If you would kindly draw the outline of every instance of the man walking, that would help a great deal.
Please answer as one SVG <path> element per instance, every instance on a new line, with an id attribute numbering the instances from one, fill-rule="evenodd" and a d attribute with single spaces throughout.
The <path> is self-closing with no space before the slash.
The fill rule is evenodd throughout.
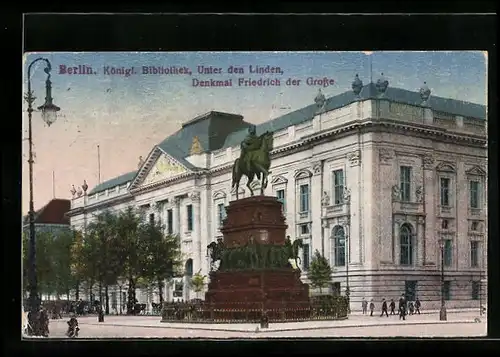
<path id="1" fill-rule="evenodd" d="M 390 309 L 391 309 L 390 315 L 395 315 L 395 304 L 394 299 L 391 299 L 390 305 Z"/>
<path id="2" fill-rule="evenodd" d="M 403 293 L 401 297 L 399 300 L 399 318 L 405 320 L 406 312 L 406 301 Z"/>
<path id="3" fill-rule="evenodd" d="M 420 311 L 421 303 L 418 297 L 417 296 L 415 303 L 415 305 L 416 313 L 420 314 Z"/>
<path id="4" fill-rule="evenodd" d="M 382 317 L 384 314 L 385 313 L 387 317 L 389 317 L 388 313 L 388 309 L 386 300 L 384 298 L 382 301 L 382 312 L 380 316 Z"/>
<path id="5" fill-rule="evenodd" d="M 362 313 L 364 316 L 367 312 L 368 303 L 365 299 L 364 297 L 362 300 Z"/>
<path id="6" fill-rule="evenodd" d="M 370 306 L 370 316 L 373 316 L 374 308 L 375 310 L 375 305 L 373 301 L 373 299 L 371 299 Z"/>

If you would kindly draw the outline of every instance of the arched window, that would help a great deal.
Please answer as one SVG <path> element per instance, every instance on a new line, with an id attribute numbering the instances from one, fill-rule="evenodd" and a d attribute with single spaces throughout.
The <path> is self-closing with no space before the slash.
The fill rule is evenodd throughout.
<path id="1" fill-rule="evenodd" d="M 412 228 L 409 224 L 405 223 L 400 228 L 400 265 L 413 265 L 414 245 L 413 239 Z"/>
<path id="2" fill-rule="evenodd" d="M 345 258 L 346 252 L 346 248 L 345 232 L 343 226 L 335 226 L 332 231 L 332 238 L 331 236 L 332 242 L 332 260 L 335 266 L 345 266 L 346 259 Z"/>
<path id="3" fill-rule="evenodd" d="M 193 261 L 192 259 L 188 259 L 185 264 L 185 275 L 188 276 L 192 276 L 193 274 Z"/>

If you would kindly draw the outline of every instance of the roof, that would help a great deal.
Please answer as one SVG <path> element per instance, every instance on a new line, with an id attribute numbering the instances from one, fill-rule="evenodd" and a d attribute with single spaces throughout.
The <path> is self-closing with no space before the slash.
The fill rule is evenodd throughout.
<path id="1" fill-rule="evenodd" d="M 35 213 L 35 224 L 54 224 L 69 225 L 70 223 L 69 218 L 65 215 L 71 208 L 71 204 L 70 200 L 64 199 L 53 199 L 47 203 L 47 204 L 37 211 Z M 29 221 L 29 216 L 24 216 L 24 222 L 26 225 Z"/>
<path id="2" fill-rule="evenodd" d="M 181 129 L 162 141 L 158 146 L 187 168 L 194 171 L 200 170 L 187 161 L 192 143 L 196 135 L 204 151 L 209 152 L 238 145 L 245 137 L 250 123 L 244 121 L 241 115 L 211 111 L 195 118 L 183 124 Z M 486 107 L 482 105 L 443 97 L 431 96 L 427 104 L 435 111 L 486 120 Z M 259 135 L 267 131 L 274 132 L 311 120 L 317 112 L 316 103 L 255 126 Z M 360 99 L 364 100 L 380 98 L 374 82 L 364 86 L 358 99 L 352 91 L 348 91 L 327 99 L 321 112 L 326 112 L 346 106 Z M 418 92 L 397 88 L 388 87 L 383 98 L 390 101 L 417 106 L 421 106 L 422 100 Z M 92 194 L 133 180 L 138 171 L 133 171 L 97 185 L 89 194 Z"/>
<path id="3" fill-rule="evenodd" d="M 113 187 L 132 181 L 135 176 L 137 172 L 137 170 L 119 176 L 109 180 L 103 182 L 95 186 L 89 193 L 89 194 L 93 194 L 97 192 L 103 191 L 109 188 Z"/>

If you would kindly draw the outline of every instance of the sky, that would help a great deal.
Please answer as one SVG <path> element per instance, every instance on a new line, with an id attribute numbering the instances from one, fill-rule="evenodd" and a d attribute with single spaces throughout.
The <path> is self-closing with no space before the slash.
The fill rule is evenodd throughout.
<path id="1" fill-rule="evenodd" d="M 487 105 L 487 55 L 482 52 L 365 52 L 131 52 L 27 53 L 23 58 L 24 64 L 23 89 L 27 91 L 29 63 L 40 57 L 48 59 L 52 66 L 51 76 L 53 103 L 61 108 L 56 122 L 49 127 L 43 122 L 40 111 L 33 112 L 33 139 L 35 156 L 34 173 L 34 201 L 36 210 L 48 203 L 53 197 L 71 199 L 71 185 L 80 186 L 86 179 L 90 190 L 99 182 L 97 145 L 100 147 L 100 172 L 101 182 L 137 169 L 138 156 L 146 157 L 155 145 L 179 129 L 183 123 L 198 115 L 212 110 L 240 114 L 249 122 L 257 124 L 312 104 L 319 87 L 327 98 L 349 90 L 356 73 L 365 84 L 379 79 L 381 72 L 389 82 L 389 86 L 418 91 L 425 80 L 434 95 Z M 38 61 L 32 67 L 30 76 L 32 92 L 36 98 L 34 108 L 43 105 L 46 75 L 44 61 Z M 23 140 L 23 159 L 22 203 L 23 213 L 28 211 L 29 196 L 28 173 L 28 141 Z M 142 67 L 187 68 L 188 74 L 147 74 Z M 238 86 L 240 80 L 278 79 L 281 86 Z M 232 79 L 232 87 L 206 87 L 196 86 L 197 81 L 210 81 Z M 249 73 L 251 67 L 279 67 L 280 73 Z M 28 137 L 27 105 L 23 101 L 23 139 Z M 69 74 L 68 67 L 89 68 L 89 74 Z M 327 77 L 326 86 L 306 83 L 307 78 L 322 80 Z M 230 67 L 243 69 L 244 73 L 228 73 Z M 287 85 L 287 79 L 301 80 L 299 85 Z M 133 69 L 133 73 L 127 76 L 121 74 L 120 69 Z M 212 74 L 199 74 L 200 65 L 206 70 L 212 70 Z"/>

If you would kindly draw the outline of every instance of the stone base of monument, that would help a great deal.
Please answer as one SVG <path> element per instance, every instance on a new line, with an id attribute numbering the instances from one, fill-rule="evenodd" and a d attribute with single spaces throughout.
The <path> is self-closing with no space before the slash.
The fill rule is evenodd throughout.
<path id="1" fill-rule="evenodd" d="M 265 196 L 253 196 L 248 198 L 232 201 L 226 209 L 227 215 L 221 230 L 224 236 L 224 247 L 225 251 L 218 271 L 210 273 L 210 281 L 205 297 L 205 304 L 218 314 L 222 320 L 253 320 L 265 310 L 269 320 L 279 320 L 291 318 L 305 318 L 310 314 L 309 287 L 300 280 L 300 270 L 291 267 L 284 252 L 287 226 L 282 211 L 282 205 L 275 197 Z"/>

